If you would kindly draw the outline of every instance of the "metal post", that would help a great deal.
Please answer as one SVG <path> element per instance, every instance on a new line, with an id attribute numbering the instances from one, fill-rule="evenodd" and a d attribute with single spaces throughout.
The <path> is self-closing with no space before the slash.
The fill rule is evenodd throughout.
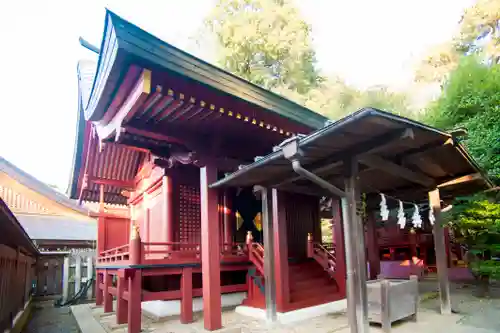
<path id="1" fill-rule="evenodd" d="M 75 275 L 74 284 L 75 282 L 74 290 L 75 296 L 80 291 L 81 285 L 82 276 L 81 273 L 82 259 L 80 255 L 78 253 L 75 258 Z"/>
<path id="2" fill-rule="evenodd" d="M 265 284 L 266 314 L 266 319 L 271 322 L 276 321 L 276 304 L 275 281 L 275 274 L 274 269 L 275 265 L 274 250 L 274 237 L 272 215 L 272 203 L 271 201 L 272 197 L 267 188 L 263 188 L 259 188 L 261 194 L 262 208 L 262 223 L 264 243 L 264 262 Z"/>
<path id="3" fill-rule="evenodd" d="M 69 278 L 70 264 L 70 260 L 69 256 L 65 256 L 64 258 L 63 269 L 63 300 L 65 303 L 68 299 L 69 295 Z"/>
<path id="4" fill-rule="evenodd" d="M 441 218 L 441 210 L 439 189 L 436 189 L 429 192 L 429 204 L 433 211 L 435 221 L 433 229 L 437 271 L 439 284 L 441 307 L 441 314 L 451 314 L 450 287 L 448 277 L 448 271 L 444 230 Z"/>
<path id="5" fill-rule="evenodd" d="M 91 283 L 90 282 L 94 275 L 93 259 L 94 259 L 92 255 L 89 255 L 87 258 L 87 283 Z M 87 299 L 92 299 L 92 296 L 93 288 L 89 287 L 87 291 Z"/>

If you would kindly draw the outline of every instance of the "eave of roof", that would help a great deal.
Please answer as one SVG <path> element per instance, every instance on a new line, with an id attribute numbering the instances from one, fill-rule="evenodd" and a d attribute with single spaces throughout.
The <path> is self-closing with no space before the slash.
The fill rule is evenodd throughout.
<path id="1" fill-rule="evenodd" d="M 65 207 L 84 215 L 88 215 L 88 211 L 84 207 L 80 206 L 74 201 L 62 194 L 52 188 L 9 162 L 2 157 L 0 157 L 0 172 L 4 173 L 21 184 L 57 203 Z"/>
<path id="2" fill-rule="evenodd" d="M 299 140 L 299 148 L 306 150 L 308 146 L 314 146 L 315 141 L 332 134 L 341 132 L 347 126 L 351 126 L 364 118 L 371 116 L 380 117 L 416 128 L 427 131 L 443 137 L 443 139 L 452 139 L 451 135 L 447 133 L 415 121 L 378 110 L 370 108 L 365 108 L 333 123 Z M 274 165 L 278 167 L 281 162 L 286 164 L 283 151 L 280 149 L 270 154 L 210 185 L 210 187 L 214 188 L 232 186 L 246 186 L 245 177 L 251 173 L 255 174 L 261 168 Z M 463 157 L 473 171 L 480 173 L 485 185 L 485 189 L 494 186 L 491 182 L 478 166 L 463 146 L 459 144 L 455 144 L 455 148 Z M 273 177 L 269 175 L 263 178 Z M 256 185 L 264 185 L 262 184 L 253 184 Z M 287 166 L 291 169 L 291 165 Z"/>
<path id="3" fill-rule="evenodd" d="M 327 118 L 278 95 L 262 88 L 193 56 L 159 39 L 125 20 L 108 10 L 106 16 L 103 40 L 101 44 L 96 76 L 93 84 L 91 96 L 85 110 L 85 119 L 96 121 L 102 118 L 112 100 L 125 73 L 124 68 L 133 62 L 145 66 L 172 71 L 228 94 L 236 97 L 263 108 L 268 111 L 314 129 L 321 128 Z"/>
<path id="4" fill-rule="evenodd" d="M 0 197 L 0 216 L 1 220 L 5 220 L 9 223 L 0 223 L 0 231 L 4 236 L 8 236 L 9 240 L 16 242 L 16 246 L 23 247 L 27 252 L 33 256 L 37 256 L 39 252 L 22 226 L 11 211 L 4 201 Z M 5 244 L 10 246 L 15 244 Z"/>

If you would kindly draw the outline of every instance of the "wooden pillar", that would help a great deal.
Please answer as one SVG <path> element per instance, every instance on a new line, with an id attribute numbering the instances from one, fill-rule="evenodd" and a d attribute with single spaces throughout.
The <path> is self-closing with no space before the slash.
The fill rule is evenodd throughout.
<path id="1" fill-rule="evenodd" d="M 223 244 L 233 244 L 233 233 L 235 226 L 236 221 L 235 220 L 236 215 L 233 209 L 233 191 L 230 189 L 225 189 L 223 195 L 223 217 L 224 231 Z"/>
<path id="2" fill-rule="evenodd" d="M 413 259 L 413 257 L 417 257 L 418 253 L 417 252 L 417 238 L 416 231 L 413 229 L 411 229 L 409 233 L 409 235 L 411 258 L 409 259 Z"/>
<path id="3" fill-rule="evenodd" d="M 357 203 L 359 199 L 358 182 L 358 164 L 356 160 L 347 160 L 345 163 L 345 197 L 342 201 L 342 206 L 344 227 L 346 242 L 347 273 L 348 319 L 350 328 L 352 333 L 363 333 L 368 332 L 368 309 L 366 283 L 366 259 L 364 241 L 364 232 L 360 216 L 358 214 Z"/>
<path id="4" fill-rule="evenodd" d="M 193 296 L 192 273 L 192 267 L 186 267 L 182 269 L 181 286 L 181 312 L 180 319 L 181 323 L 185 324 L 193 322 Z"/>
<path id="5" fill-rule="evenodd" d="M 333 238 L 335 241 L 336 271 L 336 281 L 339 288 L 342 298 L 346 297 L 346 260 L 344 236 L 344 232 L 341 207 L 340 203 L 340 199 L 336 198 L 332 198 L 332 208 L 333 230 Z"/>
<path id="6" fill-rule="evenodd" d="M 96 274 L 95 291 L 96 305 L 98 306 L 103 305 L 103 291 L 101 287 L 101 284 L 103 284 L 103 276 L 102 271 L 98 270 L 97 269 Z M 69 271 L 68 274 L 69 276 Z"/>
<path id="7" fill-rule="evenodd" d="M 429 205 L 433 210 L 435 221 L 433 228 L 434 239 L 436 259 L 436 263 L 440 293 L 441 314 L 451 314 L 450 287 L 448 277 L 448 268 L 446 254 L 446 250 L 444 230 L 441 217 L 441 209 L 439 189 L 434 190 L 429 192 Z"/>
<path id="8" fill-rule="evenodd" d="M 142 311 L 141 307 L 142 293 L 142 273 L 140 269 L 132 269 L 128 277 L 128 293 L 129 297 L 128 302 L 128 333 L 141 333 L 141 317 Z"/>
<path id="9" fill-rule="evenodd" d="M 173 213 L 173 188 L 172 177 L 165 175 L 162 180 L 162 190 L 164 206 L 163 207 L 163 223 L 165 235 L 165 242 L 174 242 L 174 236 Z M 169 251 L 172 247 L 167 245 L 166 250 Z"/>
<path id="10" fill-rule="evenodd" d="M 128 313 L 127 302 L 124 298 L 124 292 L 126 288 L 126 284 L 127 282 L 125 278 L 125 274 L 123 269 L 118 271 L 117 280 L 117 292 L 116 299 L 117 303 L 116 310 L 116 324 L 122 324 L 127 323 L 128 318 L 127 317 Z"/>
<path id="11" fill-rule="evenodd" d="M 448 227 L 444 227 L 444 237 L 445 245 L 446 257 L 447 267 L 450 268 L 452 263 L 451 243 L 450 242 L 450 231 Z"/>
<path id="12" fill-rule="evenodd" d="M 104 271 L 104 287 L 103 291 L 104 301 L 104 313 L 108 313 L 113 311 L 113 297 L 112 295 L 109 291 L 109 289 L 112 285 L 112 276 L 108 273 L 106 269 Z"/>
<path id="13" fill-rule="evenodd" d="M 105 228 L 105 219 L 103 215 L 104 213 L 104 186 L 102 183 L 99 188 L 100 192 L 99 203 L 100 203 L 99 208 L 99 215 L 97 223 L 97 256 L 100 256 L 101 252 L 105 250 L 106 229 Z"/>
<path id="14" fill-rule="evenodd" d="M 275 274 L 275 262 L 274 239 L 272 208 L 272 193 L 266 188 L 258 187 L 261 195 L 262 209 L 262 223 L 264 243 L 264 258 L 265 292 L 266 315 L 266 319 L 271 322 L 275 321 L 277 316 L 276 313 L 276 287 L 275 283 L 276 279 Z"/>
<path id="15" fill-rule="evenodd" d="M 375 212 L 369 212 L 366 226 L 367 230 L 366 234 L 367 238 L 367 248 L 369 267 L 368 277 L 371 281 L 371 279 L 376 279 L 380 272 L 380 258 L 377 233 L 376 221 Z"/>
<path id="16" fill-rule="evenodd" d="M 288 260 L 287 230 L 286 223 L 286 215 L 284 199 L 284 195 L 273 189 L 272 192 L 272 218 L 273 222 L 275 250 L 274 253 L 276 260 L 275 270 L 276 286 L 276 301 L 277 311 L 284 312 L 290 301 L 289 271 Z"/>
<path id="17" fill-rule="evenodd" d="M 213 183 L 217 180 L 217 170 L 214 165 L 208 165 L 200 169 L 200 202 L 201 208 L 202 270 L 204 325 L 205 329 L 210 331 L 222 328 L 221 288 L 220 283 L 220 251 L 219 232 L 220 225 L 218 219 L 218 199 L 217 190 L 209 188 L 209 185 Z"/>

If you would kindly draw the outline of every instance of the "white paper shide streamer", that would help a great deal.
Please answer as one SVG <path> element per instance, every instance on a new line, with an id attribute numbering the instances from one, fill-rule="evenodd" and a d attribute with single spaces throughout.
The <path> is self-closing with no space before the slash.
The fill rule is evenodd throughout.
<path id="1" fill-rule="evenodd" d="M 431 206 L 429 210 L 429 214 L 428 218 L 431 225 L 434 225 L 435 221 L 434 212 L 433 214 L 433 209 Z"/>
<path id="2" fill-rule="evenodd" d="M 406 218 L 404 213 L 403 202 L 401 201 L 399 201 L 399 209 L 397 217 L 398 217 L 398 222 L 397 222 L 401 229 L 405 229 L 404 228 L 406 224 Z"/>
<path id="3" fill-rule="evenodd" d="M 414 204 L 414 212 L 412 218 L 412 222 L 415 227 L 420 228 L 422 225 L 422 220 L 420 214 L 419 209 L 417 204 Z"/>
<path id="4" fill-rule="evenodd" d="M 387 221 L 389 216 L 389 211 L 387 205 L 386 199 L 384 194 L 380 194 L 381 196 L 380 209 L 380 213 L 382 221 Z"/>

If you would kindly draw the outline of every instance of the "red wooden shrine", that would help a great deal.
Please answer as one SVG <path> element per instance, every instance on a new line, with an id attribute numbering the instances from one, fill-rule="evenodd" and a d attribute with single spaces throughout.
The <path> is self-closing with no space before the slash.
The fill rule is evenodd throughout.
<path id="1" fill-rule="evenodd" d="M 80 105 L 78 123 L 78 134 L 70 196 L 83 201 L 100 202 L 98 221 L 96 304 L 104 306 L 104 312 L 114 311 L 112 299 L 116 299 L 117 323 L 128 323 L 128 332 L 139 333 L 141 322 L 141 301 L 181 299 L 181 322 L 192 322 L 192 297 L 203 297 L 205 329 L 212 330 L 221 328 L 221 294 L 247 291 L 245 305 L 264 309 L 262 235 L 253 223 L 261 208 L 260 200 L 248 189 L 215 190 L 208 186 L 225 175 L 253 161 L 255 156 L 264 155 L 286 139 L 298 133 L 308 133 L 323 126 L 326 118 L 225 72 L 160 41 L 108 11 L 97 69 L 92 63 L 82 62 L 79 66 Z M 314 241 L 321 239 L 319 197 L 275 191 L 272 196 L 272 210 L 274 227 L 277 286 L 277 310 L 283 312 L 334 301 L 345 298 L 345 268 L 343 242 L 326 247 Z M 336 224 L 337 239 L 342 240 L 340 224 Z M 243 223 L 237 223 L 237 212 Z"/>

